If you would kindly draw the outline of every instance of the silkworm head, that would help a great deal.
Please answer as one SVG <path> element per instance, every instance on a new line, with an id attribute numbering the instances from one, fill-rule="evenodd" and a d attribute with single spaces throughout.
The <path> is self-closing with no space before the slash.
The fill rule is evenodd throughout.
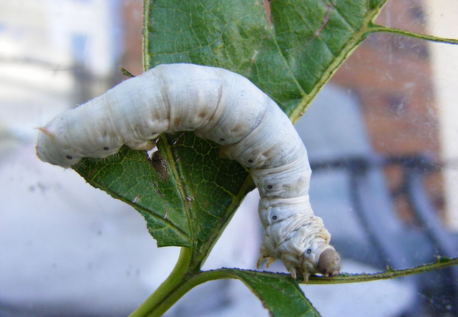
<path id="1" fill-rule="evenodd" d="M 341 259 L 339 255 L 333 247 L 329 247 L 322 252 L 319 258 L 319 260 L 317 265 L 317 269 L 318 273 L 320 273 L 326 276 L 334 276 L 338 274 L 339 274 L 341 267 Z"/>

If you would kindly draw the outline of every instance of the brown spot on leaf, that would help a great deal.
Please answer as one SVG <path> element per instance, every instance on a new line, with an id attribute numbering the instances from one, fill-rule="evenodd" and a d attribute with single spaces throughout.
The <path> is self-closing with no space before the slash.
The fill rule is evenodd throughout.
<path id="1" fill-rule="evenodd" d="M 153 168 L 159 175 L 162 181 L 166 181 L 167 179 L 167 167 L 165 162 L 162 157 L 161 153 L 158 151 L 156 151 L 151 158 L 147 158 Z"/>

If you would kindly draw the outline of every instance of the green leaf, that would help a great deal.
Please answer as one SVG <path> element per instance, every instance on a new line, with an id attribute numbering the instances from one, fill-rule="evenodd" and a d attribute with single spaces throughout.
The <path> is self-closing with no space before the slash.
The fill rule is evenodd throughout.
<path id="1" fill-rule="evenodd" d="M 335 2 L 319 0 L 276 0 L 271 2 L 273 26 L 269 24 L 263 3 L 259 0 L 203 1 L 158 0 L 147 1 L 145 6 L 144 61 L 145 70 L 161 63 L 184 62 L 223 67 L 246 76 L 273 98 L 295 122 L 316 94 L 350 53 L 365 37 L 370 24 L 385 1 L 348 0 Z M 195 138 L 191 133 L 161 136 L 158 147 L 162 157 L 164 171 L 157 173 L 145 152 L 124 149 L 116 156 L 106 161 L 85 159 L 75 168 L 88 182 L 133 206 L 145 217 L 149 231 L 157 241 L 159 246 L 184 246 L 192 249 L 192 266 L 198 270 L 217 239 L 247 192 L 254 188 L 246 169 L 234 162 L 218 159 L 218 146 L 211 142 Z"/>
<path id="2" fill-rule="evenodd" d="M 277 102 L 293 122 L 297 121 L 320 90 L 352 52 L 371 32 L 390 32 L 439 41 L 455 42 L 451 40 L 417 35 L 399 30 L 374 25 L 373 21 L 387 0 L 274 0 L 270 1 L 271 17 L 267 17 L 262 0 L 145 0 L 144 51 L 144 70 L 166 63 L 191 63 L 225 68 L 245 76 Z M 201 266 L 245 195 L 254 188 L 247 169 L 234 162 L 218 158 L 219 147 L 215 143 L 197 138 L 190 132 L 162 136 L 158 143 L 160 155 L 151 160 L 144 151 L 134 151 L 124 148 L 115 156 L 106 160 L 85 159 L 74 168 L 91 184 L 134 207 L 145 217 L 149 231 L 160 246 L 183 246 L 180 258 L 172 274 L 150 298 L 135 312 L 135 316 L 160 315 L 194 286 L 213 279 L 224 278 L 236 278 L 242 280 L 260 299 L 273 316 L 319 316 L 305 297 L 295 281 L 285 274 L 270 274 L 232 269 L 204 272 L 200 272 Z M 331 282 L 336 283 L 389 278 L 426 271 L 431 267 L 401 272 L 390 269 L 378 275 L 366 276 L 340 275 Z M 442 259 L 434 267 L 450 265 L 456 260 Z M 327 279 L 312 277 L 311 283 L 329 283 Z"/>
<path id="3" fill-rule="evenodd" d="M 145 1 L 144 58 L 145 69 L 164 63 L 186 62 L 221 67 L 232 70 L 247 77 L 273 98 L 294 121 L 298 119 L 316 94 L 350 53 L 366 37 L 369 27 L 385 0 L 347 0 L 341 1 L 307 0 L 275 0 L 271 2 L 273 26 L 269 24 L 264 5 L 260 0 L 239 0 L 227 1 L 215 0 L 193 1 L 171 0 Z M 218 159 L 218 146 L 210 141 L 198 139 L 191 133 L 161 136 L 158 147 L 163 159 L 164 173 L 157 173 L 145 152 L 124 149 L 117 155 L 105 161 L 90 159 L 84 160 L 74 169 L 93 185 L 104 190 L 134 207 L 145 217 L 149 231 L 160 246 L 183 246 L 193 249 L 192 264 L 196 269 L 200 267 L 245 195 L 254 188 L 247 170 L 236 162 Z"/>
<path id="4" fill-rule="evenodd" d="M 303 317 L 311 317 L 320 316 L 319 314 L 305 296 L 297 283 L 289 276 L 282 275 L 278 276 L 269 276 L 258 272 L 243 270 L 238 270 L 232 269 L 231 273 L 238 276 L 241 281 L 246 284 L 261 301 L 264 307 L 269 310 L 271 316 L 278 317 L 288 317 L 292 316 Z"/>
<path id="5" fill-rule="evenodd" d="M 274 0 L 270 2 L 274 27 L 269 24 L 264 6 L 261 0 L 203 1 L 158 0 L 146 2 L 145 15 L 144 50 L 144 65 L 146 70 L 162 63 L 191 63 L 222 67 L 236 72 L 247 77 L 277 102 L 294 122 L 298 120 L 317 93 L 358 44 L 366 37 L 370 26 L 386 0 L 348 0 L 340 1 L 306 0 Z"/>
<path id="6" fill-rule="evenodd" d="M 165 136 L 159 141 L 158 146 L 161 150 L 163 162 L 165 166 L 166 179 L 153 168 L 151 162 L 145 151 L 132 151 L 125 147 L 115 156 L 107 160 L 85 159 L 75 168 L 90 184 L 107 192 L 115 198 L 119 199 L 134 207 L 145 217 L 149 231 L 157 241 L 159 246 L 184 246 L 195 249 L 195 254 L 200 255 L 195 261 L 201 261 L 210 247 L 208 243 L 216 239 L 213 235 L 221 234 L 221 227 L 226 224 L 243 197 L 239 192 L 245 193 L 254 188 L 250 179 L 247 178 L 248 173 L 246 169 L 234 161 L 218 159 L 218 147 L 212 142 L 194 138 L 192 134 L 177 133 Z"/>
<path id="7" fill-rule="evenodd" d="M 258 1 L 147 1 L 145 9 L 144 54 L 145 69 L 164 63 L 185 62 L 223 67 L 245 75 L 278 102 L 286 112 L 297 118 L 312 98 L 353 48 L 364 36 L 360 30 L 374 18 L 383 1 L 379 1 L 377 6 L 369 8 L 366 1 L 340 1 L 337 5 L 322 1 L 272 1 L 272 13 L 275 29 L 268 23 L 264 6 Z M 236 163 L 217 158 L 218 148 L 214 143 L 197 139 L 189 132 L 182 136 L 178 134 L 162 138 L 158 145 L 167 169 L 167 177 L 164 182 L 153 170 L 144 153 L 125 150 L 107 163 L 87 159 L 75 168 L 93 185 L 134 206 L 147 220 L 149 230 L 161 246 L 173 245 L 191 247 L 195 250 L 195 262 L 201 264 L 245 195 L 253 188 L 246 169 Z"/>
<path id="8" fill-rule="evenodd" d="M 152 168 L 147 155 L 144 151 L 133 151 L 124 146 L 117 155 L 106 160 L 85 159 L 73 168 L 79 173 L 92 185 L 107 192 L 113 197 L 121 200 L 137 209 L 146 218 L 149 231 L 157 240 L 159 246 L 175 245 L 191 247 L 191 232 L 190 220 L 183 212 L 187 207 L 181 196 L 173 175 L 169 175 L 166 181 L 162 181 L 159 174 Z"/>

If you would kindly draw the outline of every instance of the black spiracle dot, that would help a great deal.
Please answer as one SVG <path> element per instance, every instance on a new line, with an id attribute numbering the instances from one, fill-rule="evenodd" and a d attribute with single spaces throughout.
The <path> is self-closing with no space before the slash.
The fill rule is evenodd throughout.
<path id="1" fill-rule="evenodd" d="M 106 151 L 108 151 L 110 149 L 107 147 L 102 148 Z"/>
<path id="2" fill-rule="evenodd" d="M 224 142 L 226 140 L 224 138 L 220 138 L 220 141 Z"/>
<path id="3" fill-rule="evenodd" d="M 156 133 L 157 132 L 152 132 L 152 135 L 155 135 Z"/>
<path id="4" fill-rule="evenodd" d="M 253 163 L 253 160 L 251 159 L 248 160 L 249 163 Z"/>
<path id="5" fill-rule="evenodd" d="M 306 253 L 309 254 L 313 251 L 311 249 L 307 249 Z"/>
<path id="6" fill-rule="evenodd" d="M 65 157 L 70 160 L 74 159 L 73 158 L 72 156 L 68 155 Z"/>
<path id="7" fill-rule="evenodd" d="M 272 219 L 275 220 L 277 219 L 277 216 L 273 216 Z"/>
<path id="8" fill-rule="evenodd" d="M 268 185 L 267 187 L 268 189 L 272 189 L 274 187 L 272 185 Z"/>

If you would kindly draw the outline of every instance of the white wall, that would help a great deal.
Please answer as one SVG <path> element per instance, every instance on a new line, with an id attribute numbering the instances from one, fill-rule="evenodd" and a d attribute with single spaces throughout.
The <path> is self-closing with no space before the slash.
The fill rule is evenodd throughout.
<path id="1" fill-rule="evenodd" d="M 32 129 L 41 126 L 64 110 L 75 106 L 75 59 L 79 56 L 81 60 L 78 66 L 87 70 L 96 78 L 105 78 L 117 70 L 116 62 L 121 40 L 115 38 L 116 26 L 120 22 L 115 13 L 118 1 L 98 0 L 46 0 L 20 1 L 0 0 L 0 134 L 16 137 L 23 141 L 35 139 L 36 130 Z M 75 46 L 76 38 L 83 38 L 82 44 Z"/>
<path id="2" fill-rule="evenodd" d="M 441 144 L 441 158 L 444 162 L 449 163 L 443 170 L 445 195 L 446 225 L 453 230 L 458 231 L 458 45 L 431 43 L 430 47 L 431 51 L 436 98 L 437 105 L 439 110 L 440 132 Z M 458 38 L 458 2 L 455 0 L 426 0 L 426 11 L 428 22 L 429 34 L 449 38 Z"/>

